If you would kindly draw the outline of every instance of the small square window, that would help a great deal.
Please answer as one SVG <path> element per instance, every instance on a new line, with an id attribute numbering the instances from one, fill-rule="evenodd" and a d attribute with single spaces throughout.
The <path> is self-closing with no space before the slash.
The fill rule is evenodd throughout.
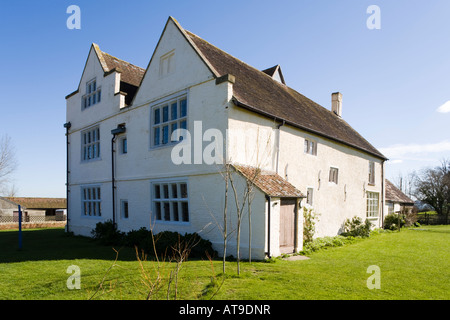
<path id="1" fill-rule="evenodd" d="M 122 139 L 121 142 L 121 153 L 123 154 L 127 154 L 127 139 L 126 137 Z"/>
<path id="2" fill-rule="evenodd" d="M 129 218 L 129 210 L 128 201 L 126 200 L 122 200 L 121 203 L 121 214 L 122 218 L 127 219 Z"/>
<path id="3" fill-rule="evenodd" d="M 334 168 L 332 167 L 330 168 L 329 177 L 329 182 L 331 182 L 337 184 L 338 184 L 338 168 Z"/>
<path id="4" fill-rule="evenodd" d="M 317 144 L 316 142 L 309 139 L 305 139 L 304 142 L 304 153 L 316 156 L 317 154 Z"/>
<path id="5" fill-rule="evenodd" d="M 311 206 L 313 205 L 313 188 L 307 188 L 307 192 L 306 203 Z"/>

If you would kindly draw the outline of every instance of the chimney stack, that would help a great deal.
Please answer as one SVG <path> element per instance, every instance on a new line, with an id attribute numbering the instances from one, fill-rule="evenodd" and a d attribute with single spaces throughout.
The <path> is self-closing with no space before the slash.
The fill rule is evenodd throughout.
<path id="1" fill-rule="evenodd" d="M 331 111 L 335 113 L 337 115 L 341 117 L 342 115 L 342 94 L 339 92 L 334 92 L 336 93 L 332 93 L 332 104 Z"/>

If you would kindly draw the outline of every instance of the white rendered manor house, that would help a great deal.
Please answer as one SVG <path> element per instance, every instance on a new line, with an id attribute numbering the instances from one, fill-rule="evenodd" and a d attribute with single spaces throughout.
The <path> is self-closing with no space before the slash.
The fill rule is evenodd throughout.
<path id="1" fill-rule="evenodd" d="M 246 178 L 251 178 L 255 186 L 251 204 L 251 240 L 252 258 L 258 259 L 302 250 L 303 206 L 311 207 L 320 215 L 316 230 L 316 237 L 336 235 L 341 232 L 345 219 L 357 216 L 370 219 L 375 226 L 381 226 L 384 206 L 384 156 L 345 122 L 342 117 L 342 94 L 332 93 L 331 108 L 322 107 L 286 85 L 279 66 L 260 71 L 233 57 L 181 27 L 175 19 L 169 17 L 146 70 L 102 52 L 96 44 L 92 44 L 77 90 L 67 96 L 67 167 L 68 227 L 73 233 L 89 236 L 96 223 L 111 220 L 123 231 L 137 230 L 143 226 L 156 232 L 167 230 L 188 233 L 198 232 L 202 237 L 211 241 L 218 252 L 222 250 L 223 239 L 221 231 L 225 201 L 224 163 L 232 163 L 234 181 L 238 186 L 238 197 L 243 194 Z M 241 225 L 241 258 L 248 256 L 249 220 L 246 216 Z M 236 227 L 236 207 L 232 190 L 229 186 L 228 199 L 229 231 Z M 234 233 L 228 239 L 227 254 L 235 255 L 236 237 Z"/>

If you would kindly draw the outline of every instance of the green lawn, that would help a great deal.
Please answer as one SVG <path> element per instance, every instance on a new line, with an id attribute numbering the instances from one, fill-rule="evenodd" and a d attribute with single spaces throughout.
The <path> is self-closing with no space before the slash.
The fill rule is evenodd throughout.
<path id="1" fill-rule="evenodd" d="M 223 282 L 221 261 L 189 261 L 183 264 L 178 278 L 178 299 L 198 299 L 209 298 L 218 290 L 213 299 L 237 300 L 244 299 L 291 300 L 346 299 L 437 299 L 450 300 L 450 226 L 422 226 L 421 228 L 409 229 L 398 232 L 382 233 L 346 246 L 327 249 L 311 254 L 309 260 L 289 261 L 278 259 L 271 263 L 263 262 L 241 263 L 241 276 L 236 276 L 236 262 L 227 262 L 227 274 Z M 121 248 L 115 265 L 116 252 L 110 247 L 99 245 L 87 238 L 66 235 L 62 229 L 23 230 L 23 250 L 18 250 L 18 231 L 0 231 L 0 299 L 88 299 L 94 295 L 100 282 L 104 279 L 102 288 L 95 294 L 94 299 L 144 299 L 149 291 L 144 283 L 140 265 L 132 248 Z M 81 271 L 81 289 L 68 290 L 66 283 L 68 278 L 67 267 L 77 265 Z M 370 265 L 379 266 L 381 288 L 368 290 L 367 279 L 372 275 L 366 272 Z M 160 275 L 166 279 L 175 268 L 176 264 L 160 261 Z M 154 283 L 157 262 L 143 262 L 144 267 Z M 165 299 L 167 291 L 164 286 L 156 297 Z M 174 298 L 174 280 L 171 285 L 170 299 Z"/>

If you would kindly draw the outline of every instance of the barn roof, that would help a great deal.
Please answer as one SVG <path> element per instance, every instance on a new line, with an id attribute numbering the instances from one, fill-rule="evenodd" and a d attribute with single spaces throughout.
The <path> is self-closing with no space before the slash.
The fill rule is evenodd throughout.
<path id="1" fill-rule="evenodd" d="M 66 198 L 44 198 L 22 197 L 3 197 L 7 200 L 28 209 L 66 209 L 67 207 Z"/>
<path id="2" fill-rule="evenodd" d="M 394 184 L 387 179 L 385 179 L 386 191 L 386 201 L 396 202 L 404 204 L 408 204 L 413 205 L 414 201 L 407 196 L 400 190 L 396 187 L 395 188 Z"/>

